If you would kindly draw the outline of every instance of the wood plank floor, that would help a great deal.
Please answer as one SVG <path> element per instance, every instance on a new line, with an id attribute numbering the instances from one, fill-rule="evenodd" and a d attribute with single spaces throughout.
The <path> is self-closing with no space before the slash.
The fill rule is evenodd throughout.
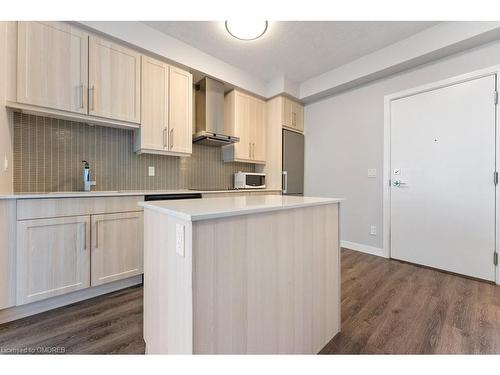
<path id="1" fill-rule="evenodd" d="M 23 353 L 28 349 L 34 350 L 36 355 L 39 350 L 47 348 L 64 348 L 65 353 L 78 354 L 143 354 L 145 349 L 142 326 L 142 286 L 137 286 L 91 299 L 11 322 L 0 325 L 0 353 L 18 349 L 19 353 Z"/>
<path id="2" fill-rule="evenodd" d="M 342 250 L 342 331 L 321 352 L 332 353 L 353 354 L 357 353 L 392 354 L 455 354 L 500 353 L 500 287 L 489 283 L 470 279 L 410 264 L 382 258 L 348 250 Z"/>
<path id="3" fill-rule="evenodd" d="M 409 264 L 343 249 L 342 254 L 342 331 L 320 352 L 349 354 L 362 353 L 388 354 L 461 353 L 500 353 L 500 286 L 461 277 Z M 64 347 L 66 353 L 90 354 L 113 353 L 144 353 L 144 343 L 142 337 L 142 287 L 138 286 L 12 322 L 0 325 L 0 351 L 31 348 Z"/>

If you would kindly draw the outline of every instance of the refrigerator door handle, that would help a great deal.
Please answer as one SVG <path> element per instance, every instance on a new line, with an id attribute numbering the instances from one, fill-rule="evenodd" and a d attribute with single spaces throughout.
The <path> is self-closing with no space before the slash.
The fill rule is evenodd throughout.
<path id="1" fill-rule="evenodd" d="M 282 192 L 283 194 L 287 194 L 288 177 L 287 171 L 282 171 L 283 179 L 283 187 Z"/>

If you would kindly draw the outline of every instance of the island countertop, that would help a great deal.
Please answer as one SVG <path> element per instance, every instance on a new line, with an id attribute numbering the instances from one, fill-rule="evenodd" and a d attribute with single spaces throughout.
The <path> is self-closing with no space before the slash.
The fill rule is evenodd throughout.
<path id="1" fill-rule="evenodd" d="M 249 214 L 268 212 L 303 207 L 323 205 L 341 202 L 344 199 L 336 198 L 327 198 L 295 196 L 269 195 L 261 196 L 226 197 L 222 198 L 209 198 L 190 200 L 164 201 L 140 202 L 139 205 L 145 208 L 186 220 L 191 221 L 196 221 Z"/>

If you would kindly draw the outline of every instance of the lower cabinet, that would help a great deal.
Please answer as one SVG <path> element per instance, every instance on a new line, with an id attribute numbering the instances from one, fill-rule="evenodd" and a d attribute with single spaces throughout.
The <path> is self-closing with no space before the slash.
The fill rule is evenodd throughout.
<path id="1" fill-rule="evenodd" d="M 17 305 L 25 304 L 89 287 L 90 283 L 90 215 L 67 217 L 18 221 L 17 229 Z"/>
<path id="2" fill-rule="evenodd" d="M 143 274 L 143 211 L 129 212 L 21 220 L 17 220 L 16 305 L 22 305 L 79 290 Z"/>
<path id="3" fill-rule="evenodd" d="M 127 212 L 114 214 L 92 215 L 91 219 L 92 235 L 91 266 L 91 285 L 95 286 L 141 274 L 143 273 L 143 212 Z"/>

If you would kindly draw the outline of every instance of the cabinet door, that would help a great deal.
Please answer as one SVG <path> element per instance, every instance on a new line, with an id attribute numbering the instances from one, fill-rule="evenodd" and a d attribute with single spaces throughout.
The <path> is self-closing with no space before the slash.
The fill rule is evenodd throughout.
<path id="1" fill-rule="evenodd" d="M 264 162 L 266 161 L 266 121 L 265 102 L 257 99 L 256 104 L 255 117 L 256 115 L 255 123 L 253 153 L 253 159 L 257 161 Z"/>
<path id="2" fill-rule="evenodd" d="M 251 145 L 250 130 L 249 131 L 250 123 L 249 125 L 250 115 L 250 97 L 239 92 L 235 92 L 235 98 L 234 129 L 235 136 L 239 137 L 240 141 L 234 145 L 235 148 L 234 157 L 238 159 L 243 159 L 250 160 Z"/>
<path id="3" fill-rule="evenodd" d="M 294 102 L 293 101 L 292 110 L 292 127 L 297 130 L 303 132 L 304 128 L 304 109 L 302 105 L 298 103 Z"/>
<path id="4" fill-rule="evenodd" d="M 90 216 L 75 216 L 59 218 L 18 221 L 17 228 L 17 306 L 85 288 L 90 287 Z"/>
<path id="5" fill-rule="evenodd" d="M 21 103 L 78 113 L 87 113 L 88 34 L 68 24 L 57 22 L 20 22 L 18 24 L 17 92 L 17 101 Z"/>
<path id="6" fill-rule="evenodd" d="M 292 127 L 292 101 L 285 97 L 283 97 L 282 114 L 282 125 L 288 127 Z"/>
<path id="7" fill-rule="evenodd" d="M 248 129 L 249 151 L 249 159 L 255 159 L 255 150 L 257 134 L 258 106 L 258 102 L 256 98 L 250 97 L 249 98 L 248 121 Z"/>
<path id="8" fill-rule="evenodd" d="M 143 270 L 143 212 L 128 212 L 123 213 L 96 215 L 92 215 L 92 240 L 91 273 L 91 285 L 94 286 L 142 274 Z"/>
<path id="9" fill-rule="evenodd" d="M 140 144 L 138 148 L 146 150 L 152 150 L 163 151 L 167 150 L 168 140 L 168 104 L 169 100 L 168 96 L 169 80 L 169 66 L 162 62 L 142 55 L 141 100 L 142 100 L 141 113 Z"/>
<path id="10" fill-rule="evenodd" d="M 169 89 L 169 150 L 175 152 L 188 153 L 192 153 L 192 114 L 193 110 L 192 105 L 193 93 L 192 76 L 189 72 L 170 66 Z"/>
<path id="11" fill-rule="evenodd" d="M 101 117 L 136 123 L 140 123 L 140 54 L 132 50 L 100 38 L 89 37 L 89 114 Z"/>

